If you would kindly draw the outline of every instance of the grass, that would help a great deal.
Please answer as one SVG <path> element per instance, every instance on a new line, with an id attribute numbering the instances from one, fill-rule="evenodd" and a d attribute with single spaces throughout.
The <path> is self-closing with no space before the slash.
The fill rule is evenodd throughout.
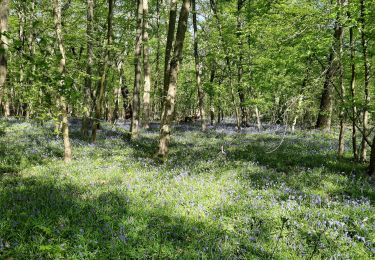
<path id="1" fill-rule="evenodd" d="M 84 259 L 130 259 L 134 258 L 227 259 L 307 259 L 334 258 L 372 259 L 375 255 L 375 235 L 374 180 L 365 176 L 365 166 L 353 163 L 349 154 L 343 159 L 336 158 L 336 135 L 316 132 L 301 132 L 284 136 L 270 133 L 244 134 L 220 133 L 213 130 L 203 133 L 193 130 L 175 130 L 169 158 L 163 165 L 154 159 L 157 143 L 157 131 L 143 132 L 140 140 L 129 142 L 126 131 L 105 125 L 99 136 L 97 144 L 92 145 L 82 140 L 77 130 L 73 132 L 74 160 L 69 166 L 62 162 L 62 140 L 54 135 L 51 127 L 41 127 L 26 122 L 0 121 L 0 258 L 27 259 L 49 259 L 53 258 Z"/>

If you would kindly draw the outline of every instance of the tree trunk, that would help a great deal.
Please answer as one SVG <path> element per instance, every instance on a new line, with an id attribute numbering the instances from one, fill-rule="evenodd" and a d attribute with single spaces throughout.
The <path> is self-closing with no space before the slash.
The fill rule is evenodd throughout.
<path id="1" fill-rule="evenodd" d="M 92 128 L 92 142 L 94 143 L 96 142 L 98 126 L 99 126 L 99 121 L 102 115 L 103 104 L 105 92 L 105 86 L 107 74 L 109 58 L 110 51 L 110 47 L 112 43 L 113 27 L 112 29 L 113 16 L 113 12 L 114 0 L 108 0 L 108 6 L 107 29 L 107 45 L 105 51 L 105 55 L 103 65 L 102 74 L 100 79 L 99 88 L 97 92 L 97 97 L 95 107 L 95 115 L 94 122 Z"/>
<path id="2" fill-rule="evenodd" d="M 168 148 L 170 140 L 170 125 L 173 118 L 175 106 L 176 89 L 177 85 L 178 73 L 180 64 L 182 60 L 184 40 L 187 27 L 188 18 L 190 10 L 191 0 L 184 0 L 181 8 L 176 36 L 176 40 L 174 45 L 173 56 L 170 63 L 169 83 L 168 92 L 167 96 L 164 103 L 162 115 L 162 119 L 160 129 L 159 156 L 166 157 L 168 153 Z"/>
<path id="3" fill-rule="evenodd" d="M 366 4 L 365 0 L 360 0 L 360 11 L 361 33 L 361 42 L 363 55 L 364 69 L 364 84 L 365 100 L 365 104 L 363 112 L 363 135 L 367 136 L 368 134 L 369 107 L 370 99 L 369 85 L 370 81 L 370 65 L 368 55 L 368 46 L 366 34 L 366 22 L 365 18 L 366 8 Z M 366 149 L 367 145 L 366 141 L 366 137 L 363 137 L 361 144 L 360 159 L 362 162 L 366 161 L 366 153 L 367 153 Z M 372 157 L 372 151 L 371 154 Z"/>
<path id="4" fill-rule="evenodd" d="M 370 158 L 370 161 L 368 170 L 368 174 L 371 176 L 375 176 L 375 135 L 372 142 Z"/>
<path id="5" fill-rule="evenodd" d="M 142 29 L 143 37 L 143 55 L 144 77 L 144 82 L 143 105 L 143 127 L 146 129 L 150 128 L 149 127 L 150 115 L 150 103 L 151 83 L 151 67 L 149 61 L 149 42 L 148 44 L 149 38 L 147 29 L 148 30 L 149 29 L 148 22 L 148 0 L 143 0 L 143 31 Z"/>
<path id="6" fill-rule="evenodd" d="M 29 54 L 30 58 L 33 58 L 35 54 L 36 49 L 35 46 L 34 28 L 31 28 L 29 32 L 28 39 L 27 38 L 28 44 Z M 30 74 L 27 77 L 27 83 L 31 85 L 33 84 L 34 72 L 35 74 L 36 68 L 36 64 L 32 62 L 32 66 Z M 34 22 L 35 12 L 35 0 L 31 0 L 31 14 L 28 22 L 32 24 Z M 25 105 L 26 108 L 25 115 L 25 119 L 29 119 L 32 111 L 32 104 L 31 102 Z"/>
<path id="7" fill-rule="evenodd" d="M 325 79 L 323 88 L 323 92 L 321 97 L 319 113 L 317 121 L 316 127 L 324 130 L 329 131 L 331 127 L 332 102 L 332 88 L 331 81 L 333 72 L 332 63 L 333 65 L 334 54 L 335 53 L 331 52 L 328 58 L 328 66 L 325 73 Z"/>
<path id="8" fill-rule="evenodd" d="M 21 44 L 19 52 L 19 59 L 22 60 L 24 59 L 24 54 L 25 34 L 25 30 L 24 28 L 26 20 L 25 15 L 25 8 L 21 8 L 23 9 L 18 13 L 19 25 L 19 40 Z M 24 79 L 25 75 L 24 68 L 24 63 L 20 63 L 19 72 L 19 84 L 21 89 L 24 89 Z M 22 108 L 25 104 L 26 103 L 19 102 L 21 103 L 17 106 Z M 21 116 L 23 116 L 23 113 L 17 113 L 22 111 L 17 111 L 16 110 L 16 115 Z"/>
<path id="9" fill-rule="evenodd" d="M 257 123 L 257 130 L 260 131 L 261 131 L 262 127 L 261 120 L 261 115 L 259 110 L 257 106 L 255 106 L 255 111 Z"/>
<path id="10" fill-rule="evenodd" d="M 351 80 L 350 85 L 352 113 L 352 145 L 354 160 L 358 162 L 358 152 L 356 136 L 356 126 L 357 108 L 355 103 L 356 89 L 356 76 L 355 55 L 355 43 L 354 38 L 353 27 L 350 27 L 349 31 L 350 35 L 350 51 L 351 73 Z"/>
<path id="11" fill-rule="evenodd" d="M 213 126 L 214 124 L 215 116 L 214 99 L 215 94 L 214 91 L 211 91 L 210 96 L 210 125 Z M 211 70 L 210 77 L 210 83 L 212 87 L 215 79 L 216 73 L 216 69 L 214 65 Z M 218 123 L 220 120 L 220 116 L 219 114 Z"/>
<path id="12" fill-rule="evenodd" d="M 121 61 L 118 65 L 118 69 L 120 77 L 119 78 L 119 82 L 121 94 L 122 95 L 123 105 L 124 114 L 123 119 L 126 120 L 132 117 L 132 111 L 129 99 L 129 91 L 128 87 L 126 83 L 125 75 L 124 74 L 123 61 Z"/>
<path id="13" fill-rule="evenodd" d="M 83 115 L 81 132 L 83 137 L 87 139 L 89 135 L 89 129 L 88 131 L 89 126 L 90 108 L 90 94 L 92 90 L 92 77 L 93 57 L 94 53 L 93 52 L 93 27 L 94 5 L 94 0 L 87 0 L 87 26 L 86 30 L 87 50 L 87 56 L 86 73 L 84 90 L 83 111 Z"/>
<path id="14" fill-rule="evenodd" d="M 124 80 L 123 75 L 123 62 L 122 58 L 118 61 L 117 66 L 117 70 L 119 74 L 119 76 L 118 87 L 117 87 L 114 89 L 115 105 L 113 112 L 112 119 L 112 123 L 113 123 L 120 118 L 120 98 L 122 94 L 123 80 Z"/>
<path id="15" fill-rule="evenodd" d="M 294 133 L 300 111 L 301 105 L 302 107 L 303 95 L 300 95 L 298 98 L 297 106 L 296 111 L 296 113 L 293 119 L 292 125 L 291 128 L 291 132 Z"/>
<path id="16" fill-rule="evenodd" d="M 8 28 L 8 20 L 9 4 L 9 0 L 2 0 L 0 4 L 0 31 L 1 35 L 0 40 L 1 40 L 0 45 L 0 107 L 3 106 L 3 109 L 6 110 L 5 107 L 6 99 L 5 94 L 6 96 L 6 91 L 7 67 L 7 61 L 8 43 L 8 39 L 6 35 L 4 34 L 7 32 Z"/>
<path id="17" fill-rule="evenodd" d="M 62 95 L 60 101 L 61 106 L 62 122 L 62 126 L 61 130 L 63 135 L 64 149 L 64 162 L 68 163 L 71 161 L 72 157 L 72 153 L 70 141 L 69 132 L 69 128 L 68 115 L 66 102 L 64 97 Z"/>
<path id="18" fill-rule="evenodd" d="M 231 76 L 229 76 L 229 86 L 231 91 L 232 103 L 234 107 L 235 113 L 236 123 L 236 127 L 239 132 L 241 128 L 241 127 L 239 111 L 237 104 L 234 90 L 232 82 Z M 227 62 L 227 67 L 229 71 L 229 75 L 231 75 L 230 62 L 228 57 Z"/>
<path id="19" fill-rule="evenodd" d="M 133 100 L 133 104 L 132 108 L 133 110 L 130 130 L 131 134 L 131 138 L 134 139 L 138 138 L 139 133 L 140 107 L 140 92 L 142 73 L 141 59 L 142 55 L 142 34 L 143 0 L 138 0 L 137 3 L 138 7 L 137 12 L 137 24 L 136 26 L 137 30 L 136 34 L 135 51 L 135 76 L 134 81 Z"/>
<path id="20" fill-rule="evenodd" d="M 54 0 L 54 18 L 55 30 L 57 41 L 61 56 L 59 70 L 62 79 L 60 82 L 61 88 L 66 88 L 64 77 L 65 78 L 66 59 L 65 48 L 63 42 L 62 28 L 61 17 L 61 4 L 60 0 Z M 60 97 L 60 111 L 62 119 L 62 130 L 64 145 L 64 160 L 66 163 L 70 162 L 72 158 L 72 154 L 70 141 L 69 134 L 69 126 L 68 119 L 67 106 L 65 98 L 63 93 L 59 93 Z"/>
<path id="21" fill-rule="evenodd" d="M 199 109 L 200 110 L 201 124 L 202 131 L 206 131 L 206 122 L 204 104 L 204 92 L 201 85 L 202 64 L 201 64 L 198 50 L 199 50 L 198 46 L 197 27 L 197 23 L 196 4 L 196 0 L 192 0 L 193 23 L 193 35 L 194 49 L 195 69 L 196 81 L 198 93 Z"/>
<path id="22" fill-rule="evenodd" d="M 164 83 L 162 95 L 161 100 L 161 105 L 162 109 L 164 107 L 164 103 L 167 96 L 170 80 L 169 78 L 170 74 L 170 67 L 171 59 L 173 44 L 175 36 L 176 19 L 177 15 L 177 0 L 171 0 L 171 4 L 169 16 L 168 31 L 167 38 L 165 55 L 164 70 Z"/>
<path id="23" fill-rule="evenodd" d="M 156 20 L 156 36 L 157 42 L 156 55 L 156 59 L 155 63 L 156 63 L 154 88 L 152 101 L 153 105 L 152 106 L 153 118 L 155 121 L 160 114 L 156 112 L 158 111 L 157 98 L 160 90 L 160 94 L 161 100 L 163 95 L 162 92 L 159 87 L 160 83 L 160 78 L 161 74 L 160 69 L 160 53 L 161 47 L 160 40 L 161 42 L 160 31 L 160 0 L 156 0 Z M 161 106 L 160 109 L 161 111 Z"/>
<path id="24" fill-rule="evenodd" d="M 223 47 L 225 54 L 226 68 L 228 72 L 229 87 L 231 92 L 232 102 L 234 109 L 236 121 L 236 127 L 238 131 L 240 130 L 241 126 L 240 117 L 240 113 L 237 105 L 235 92 L 233 87 L 232 76 L 231 62 L 229 56 L 228 57 L 229 51 L 229 47 L 228 49 L 222 32 L 221 24 L 217 10 L 216 2 L 213 0 L 210 1 L 211 8 L 213 12 L 217 22 L 219 31 L 220 40 L 223 46 Z"/>
<path id="25" fill-rule="evenodd" d="M 338 63 L 339 59 L 337 55 L 340 51 L 340 38 L 342 34 L 343 29 L 340 23 L 339 18 L 340 14 L 338 12 L 337 17 L 335 24 L 334 38 L 334 42 L 328 57 L 328 62 L 325 74 L 325 79 L 324 83 L 322 97 L 321 95 L 320 109 L 317 122 L 316 127 L 326 131 L 329 131 L 331 127 L 332 110 L 333 102 L 333 93 L 332 95 L 333 90 L 332 79 L 337 74 L 338 68 Z M 342 6 L 346 0 L 337 0 L 337 7 Z"/>
<path id="26" fill-rule="evenodd" d="M 345 91 L 343 75 L 344 75 L 343 59 L 344 29 L 341 23 L 342 22 L 339 22 L 338 27 L 338 55 L 337 68 L 339 80 L 338 79 L 340 89 L 340 93 L 342 102 L 340 109 L 340 115 L 339 113 L 340 123 L 339 143 L 338 148 L 338 155 L 339 157 L 343 157 L 345 149 L 345 115 L 344 111 Z M 339 0 L 341 1 L 337 3 L 341 5 L 341 8 L 345 5 L 347 0 Z M 339 17 L 343 17 L 342 12 L 340 12 Z"/>
<path id="27" fill-rule="evenodd" d="M 241 14 L 241 10 L 245 1 L 246 0 L 238 0 L 237 3 L 237 29 L 238 51 L 239 49 L 237 68 L 237 80 L 238 78 L 237 87 L 240 102 L 239 103 L 240 108 L 241 112 L 241 125 L 242 127 L 246 127 L 248 126 L 247 119 L 247 110 L 245 104 L 245 92 L 243 86 L 242 78 L 243 74 L 243 68 L 242 64 L 243 56 L 243 51 L 242 53 L 243 46 L 241 36 L 242 38 L 242 23 L 240 15 Z"/>

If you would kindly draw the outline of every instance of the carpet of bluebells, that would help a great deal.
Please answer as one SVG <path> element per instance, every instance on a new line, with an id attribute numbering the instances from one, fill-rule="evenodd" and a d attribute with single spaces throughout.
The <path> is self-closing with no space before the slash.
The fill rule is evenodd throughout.
<path id="1" fill-rule="evenodd" d="M 77 259 L 131 259 L 135 258 L 232 259 L 375 259 L 375 180 L 365 175 L 366 165 L 353 163 L 351 159 L 349 135 L 346 156 L 342 159 L 336 158 L 337 142 L 335 133 L 321 133 L 317 131 L 298 131 L 293 134 L 271 127 L 259 133 L 251 129 L 236 134 L 232 126 L 223 125 L 211 128 L 205 133 L 200 132 L 198 127 L 188 125 L 175 127 L 168 160 L 163 163 L 156 158 L 158 132 L 156 125 L 147 132 L 143 131 L 139 140 L 130 141 L 128 131 L 120 125 L 103 124 L 96 145 L 90 144 L 79 135 L 79 124 L 73 125 L 72 138 L 74 160 L 69 166 L 62 162 L 62 139 L 54 133 L 52 124 L 46 123 L 42 126 L 32 122 L 15 121 L 0 121 L 0 259 L 54 259 L 58 258 Z"/>

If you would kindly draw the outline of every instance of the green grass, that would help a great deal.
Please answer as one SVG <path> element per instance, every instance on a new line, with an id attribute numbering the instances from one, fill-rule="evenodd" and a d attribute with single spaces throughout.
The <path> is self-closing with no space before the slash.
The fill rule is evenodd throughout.
<path id="1" fill-rule="evenodd" d="M 81 139 L 78 132 L 73 132 L 74 160 L 69 166 L 62 162 L 62 140 L 54 136 L 51 128 L 38 126 L 23 122 L 0 122 L 0 258 L 29 259 L 43 258 L 96 259 L 166 258 L 195 259 L 255 259 L 306 259 L 335 258 L 370 259 L 375 257 L 375 236 L 374 181 L 365 175 L 365 166 L 351 162 L 349 151 L 345 159 L 336 158 L 336 144 L 335 135 L 316 132 L 302 132 L 284 137 L 273 134 L 219 134 L 215 132 L 183 131 L 174 132 L 169 159 L 162 164 L 156 160 L 157 132 L 142 133 L 142 138 L 131 143 L 128 139 L 126 131 L 105 126 L 96 145 L 91 145 Z M 223 146 L 225 154 L 221 152 Z"/>

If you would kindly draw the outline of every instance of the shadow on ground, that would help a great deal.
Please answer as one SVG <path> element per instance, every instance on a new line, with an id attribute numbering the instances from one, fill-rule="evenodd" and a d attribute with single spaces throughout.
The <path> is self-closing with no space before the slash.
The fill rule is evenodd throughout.
<path id="1" fill-rule="evenodd" d="M 33 178 L 10 177 L 3 180 L 0 198 L 1 207 L 0 222 L 0 258 L 12 257 L 16 259 L 54 258 L 58 257 L 114 259 L 144 258 L 200 258 L 203 253 L 206 257 L 222 258 L 228 255 L 236 255 L 229 248 L 222 248 L 221 244 L 225 239 L 225 232 L 206 223 L 192 220 L 187 217 L 175 215 L 172 208 L 164 207 L 159 208 L 147 205 L 143 208 L 134 206 L 139 204 L 136 198 L 129 197 L 126 192 L 106 192 L 94 193 L 90 192 L 92 187 L 82 188 L 60 179 L 47 178 L 43 179 Z M 246 248 L 259 257 L 267 257 L 267 253 L 258 251 L 253 248 Z"/>

